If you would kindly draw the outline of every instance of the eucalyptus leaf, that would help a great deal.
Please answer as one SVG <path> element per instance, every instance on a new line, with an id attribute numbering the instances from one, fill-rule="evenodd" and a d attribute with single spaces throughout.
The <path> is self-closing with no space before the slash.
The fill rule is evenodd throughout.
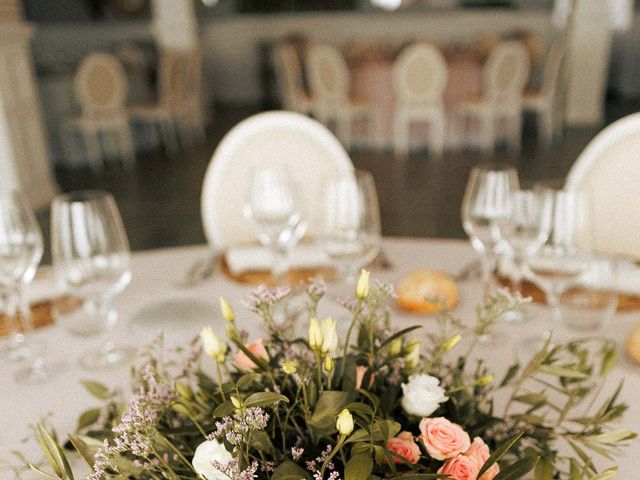
<path id="1" fill-rule="evenodd" d="M 494 464 L 500 461 L 500 460 L 509 450 L 513 445 L 519 441 L 522 436 L 524 432 L 520 432 L 520 433 L 514 436 L 497 447 L 484 464 L 478 473 L 478 477 L 480 477 Z"/>
<path id="2" fill-rule="evenodd" d="M 538 368 L 541 372 L 557 376 L 562 378 L 575 379 L 587 379 L 589 376 L 585 373 L 574 369 L 552 365 L 542 365 Z"/>
<path id="3" fill-rule="evenodd" d="M 501 469 L 500 473 L 495 478 L 495 480 L 517 480 L 522 478 L 527 473 L 534 469 L 539 460 L 538 456 L 529 455 L 531 456 L 526 456 L 519 460 Z"/>
<path id="4" fill-rule="evenodd" d="M 277 403 L 282 401 L 283 402 L 288 403 L 289 401 L 287 397 L 281 394 L 273 392 L 257 392 L 250 395 L 244 400 L 244 404 L 246 408 L 255 407 L 260 407 L 269 406 Z"/>
<path id="5" fill-rule="evenodd" d="M 94 424 L 98 420 L 101 411 L 98 407 L 94 409 L 90 409 L 82 413 L 78 419 L 77 423 L 76 430 L 81 430 L 89 426 Z"/>
<path id="6" fill-rule="evenodd" d="M 98 382 L 86 380 L 81 380 L 80 382 L 83 386 L 87 392 L 98 399 L 103 400 L 107 400 L 111 399 L 111 395 L 108 387 Z"/>

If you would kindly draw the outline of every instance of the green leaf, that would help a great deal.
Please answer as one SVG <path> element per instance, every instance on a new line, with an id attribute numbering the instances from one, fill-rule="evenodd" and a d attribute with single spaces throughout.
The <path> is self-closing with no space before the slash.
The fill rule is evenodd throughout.
<path id="1" fill-rule="evenodd" d="M 510 367 L 505 375 L 505 376 L 499 386 L 503 387 L 509 383 L 516 375 L 520 368 L 520 365 L 517 363 Z"/>
<path id="2" fill-rule="evenodd" d="M 561 378 L 578 379 L 587 379 L 588 375 L 584 373 L 574 369 L 562 367 L 554 365 L 542 365 L 538 368 L 541 372 L 557 376 Z"/>
<path id="3" fill-rule="evenodd" d="M 237 389 L 243 389 L 251 385 L 254 381 L 258 381 L 263 376 L 260 374 L 255 372 L 245 373 L 242 377 L 240 377 L 236 383 Z"/>
<path id="4" fill-rule="evenodd" d="M 590 440 L 599 443 L 606 444 L 610 444 L 614 445 L 621 442 L 635 438 L 637 436 L 634 432 L 624 429 L 619 429 L 608 432 L 596 435 L 590 436 Z"/>
<path id="5" fill-rule="evenodd" d="M 59 478 L 65 480 L 74 480 L 73 474 L 66 457 L 62 449 L 55 439 L 51 435 L 43 426 L 42 424 L 37 424 L 38 436 L 38 441 L 50 465 Z"/>
<path id="6" fill-rule="evenodd" d="M 422 328 L 422 326 L 416 325 L 404 329 L 397 332 L 386 339 L 386 340 L 382 342 L 378 348 L 379 352 L 381 350 L 387 345 L 396 339 L 404 336 L 411 332 L 416 330 Z"/>
<path id="7" fill-rule="evenodd" d="M 312 480 L 311 474 L 304 469 L 292 461 L 290 460 L 286 460 L 277 467 L 271 476 L 271 480 Z"/>
<path id="8" fill-rule="evenodd" d="M 108 387 L 98 382 L 85 380 L 81 380 L 80 382 L 83 386 L 90 394 L 98 399 L 103 400 L 107 400 L 111 399 L 110 391 L 109 391 Z"/>
<path id="9" fill-rule="evenodd" d="M 254 431 L 251 436 L 251 446 L 257 450 L 263 452 L 273 452 L 274 448 L 271 440 L 268 434 L 264 431 Z"/>
<path id="10" fill-rule="evenodd" d="M 542 457 L 535 467 L 534 478 L 536 480 L 553 480 L 554 468 L 553 463 L 550 459 Z"/>
<path id="11" fill-rule="evenodd" d="M 503 443 L 497 447 L 484 464 L 480 470 L 477 476 L 478 478 L 482 476 L 491 466 L 499 461 L 509 450 L 515 443 L 517 443 L 522 436 L 524 432 L 520 432 L 520 433 L 511 438 Z"/>
<path id="12" fill-rule="evenodd" d="M 523 478 L 525 474 L 534 469 L 540 457 L 533 455 L 529 455 L 501 469 L 500 473 L 495 478 L 495 480 L 515 480 Z"/>
<path id="13" fill-rule="evenodd" d="M 618 468 L 616 467 L 611 467 L 589 478 L 589 480 L 611 480 L 616 478 L 618 473 Z"/>
<path id="14" fill-rule="evenodd" d="M 325 391 L 320 393 L 319 397 L 312 414 L 308 421 L 308 425 L 314 432 L 315 437 L 319 438 L 330 435 L 336 431 L 335 425 L 338 414 L 354 399 L 355 395 L 353 392 L 333 391 Z"/>
<path id="15" fill-rule="evenodd" d="M 231 414 L 235 411 L 235 408 L 231 401 L 225 401 L 217 406 L 213 412 L 213 416 L 217 418 L 227 416 Z"/>
<path id="16" fill-rule="evenodd" d="M 96 408 L 97 409 L 91 409 L 86 411 L 82 413 L 78 419 L 76 430 L 81 430 L 89 426 L 94 424 L 98 419 L 100 415 L 100 409 Z"/>
<path id="17" fill-rule="evenodd" d="M 89 466 L 93 468 L 95 454 L 103 447 L 103 442 L 95 438 L 84 435 L 72 434 L 68 434 L 69 439 L 74 448 L 82 457 Z M 131 460 L 121 455 L 116 455 L 114 458 L 114 463 L 116 468 L 120 473 L 128 475 L 137 479 L 142 474 L 143 470 L 141 467 L 135 467 Z"/>
<path id="18" fill-rule="evenodd" d="M 288 398 L 284 395 L 273 392 L 258 392 L 250 395 L 245 399 L 243 403 L 247 408 L 252 407 L 262 407 L 272 405 L 277 403 L 281 401 L 288 403 L 289 402 Z"/>
<path id="19" fill-rule="evenodd" d="M 345 480 L 367 480 L 372 472 L 374 463 L 370 454 L 364 453 L 358 453 L 350 458 L 345 467 Z"/>

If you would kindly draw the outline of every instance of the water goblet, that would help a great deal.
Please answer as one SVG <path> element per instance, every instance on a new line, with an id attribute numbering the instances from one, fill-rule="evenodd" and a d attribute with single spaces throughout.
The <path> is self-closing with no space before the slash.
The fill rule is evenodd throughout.
<path id="1" fill-rule="evenodd" d="M 114 306 L 114 301 L 130 282 L 131 276 L 129 244 L 115 200 L 109 193 L 101 191 L 80 191 L 57 196 L 52 203 L 52 255 L 55 280 L 61 290 L 77 301 L 77 309 L 72 319 L 77 322 L 87 322 L 88 327 L 71 327 L 86 336 L 114 330 L 118 320 L 117 311 Z M 132 358 L 133 349 L 123 346 L 117 346 L 109 339 L 98 351 L 86 351 L 80 358 L 80 365 L 91 370 L 106 368 L 120 364 Z"/>
<path id="2" fill-rule="evenodd" d="M 264 165 L 256 168 L 253 172 L 244 209 L 245 216 L 252 221 L 257 229 L 260 242 L 266 247 L 270 248 L 273 256 L 272 275 L 275 282 L 279 283 L 289 269 L 288 258 L 290 250 L 295 246 L 305 233 L 307 224 L 302 213 L 302 207 L 297 189 L 284 167 L 276 165 Z"/>
<path id="3" fill-rule="evenodd" d="M 33 279 L 43 254 L 43 241 L 41 232 L 28 202 L 22 193 L 14 190 L 0 195 L 0 288 L 11 338 L 4 357 L 11 361 L 26 360 L 28 365 L 19 369 L 16 373 L 16 378 L 19 382 L 38 383 L 46 380 L 61 370 L 62 363 L 54 367 L 45 363 L 33 345 L 28 345 L 24 334 L 33 327 L 30 308 L 25 293 L 27 287 Z"/>
<path id="4" fill-rule="evenodd" d="M 371 173 L 358 169 L 353 175 L 339 175 L 326 179 L 321 216 L 321 242 L 325 251 L 336 267 L 340 278 L 346 289 L 354 285 L 359 270 L 375 259 L 380 250 L 381 240 L 381 231 L 379 207 L 374 179 Z"/>

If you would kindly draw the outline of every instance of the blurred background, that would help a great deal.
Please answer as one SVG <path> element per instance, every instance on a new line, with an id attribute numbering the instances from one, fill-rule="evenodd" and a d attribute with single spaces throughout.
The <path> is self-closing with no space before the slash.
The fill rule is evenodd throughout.
<path id="1" fill-rule="evenodd" d="M 515 164 L 524 187 L 542 179 L 563 179 L 581 151 L 599 130 L 616 119 L 640 109 L 640 19 L 631 0 L 37 0 L 0 0 L 0 186 L 20 184 L 37 211 L 45 239 L 49 238 L 49 203 L 55 192 L 97 188 L 110 191 L 118 202 L 133 251 L 205 242 L 200 216 L 200 194 L 205 171 L 220 139 L 239 121 L 257 112 L 275 109 L 296 110 L 321 120 L 337 133 L 357 167 L 371 171 L 379 193 L 383 236 L 464 237 L 459 212 L 469 171 L 478 163 L 497 160 Z M 400 52 L 419 41 L 433 45 L 444 60 L 447 78 L 438 115 L 442 120 L 441 142 L 433 142 L 433 125 L 398 126 L 404 98 L 394 79 Z M 527 51 L 526 73 L 513 119 L 494 130 L 483 125 L 482 99 L 491 95 L 488 74 L 491 55 L 503 42 L 517 41 Z M 309 53 L 311 45 L 328 47 L 327 71 L 334 84 L 322 87 L 322 71 L 315 72 Z M 320 101 L 326 88 L 342 91 L 343 106 L 333 111 Z"/>

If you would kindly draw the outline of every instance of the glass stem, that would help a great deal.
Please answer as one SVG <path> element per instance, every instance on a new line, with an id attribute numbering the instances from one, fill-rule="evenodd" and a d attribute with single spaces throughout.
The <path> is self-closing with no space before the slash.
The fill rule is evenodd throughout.
<path id="1" fill-rule="evenodd" d="M 521 255 L 515 254 L 513 258 L 513 264 L 514 270 L 511 276 L 511 287 L 514 294 L 518 292 L 521 293 L 523 277 L 523 259 Z"/>
<path id="2" fill-rule="evenodd" d="M 546 295 L 547 302 L 551 310 L 551 314 L 548 318 L 546 331 L 543 331 L 543 335 L 545 336 L 545 339 L 550 338 L 555 326 L 559 325 L 562 320 L 562 316 L 560 308 L 560 293 L 554 289 L 550 289 Z"/>
<path id="3" fill-rule="evenodd" d="M 490 297 L 493 292 L 493 279 L 492 279 L 494 268 L 494 256 L 490 252 L 486 251 L 481 255 L 481 270 L 483 289 L 483 298 L 486 299 Z"/>
<path id="4" fill-rule="evenodd" d="M 273 248 L 273 257 L 272 276 L 276 284 L 280 284 L 284 278 L 289 269 L 288 260 L 288 249 L 280 246 L 276 244 Z"/>
<path id="5" fill-rule="evenodd" d="M 106 354 L 115 350 L 115 345 L 111 338 L 111 334 L 116 322 L 111 316 L 116 313 L 112 312 L 112 307 L 110 299 L 104 299 L 97 299 L 88 301 L 89 311 L 98 318 L 102 324 L 105 331 L 106 340 L 103 346 L 103 353 Z"/>

